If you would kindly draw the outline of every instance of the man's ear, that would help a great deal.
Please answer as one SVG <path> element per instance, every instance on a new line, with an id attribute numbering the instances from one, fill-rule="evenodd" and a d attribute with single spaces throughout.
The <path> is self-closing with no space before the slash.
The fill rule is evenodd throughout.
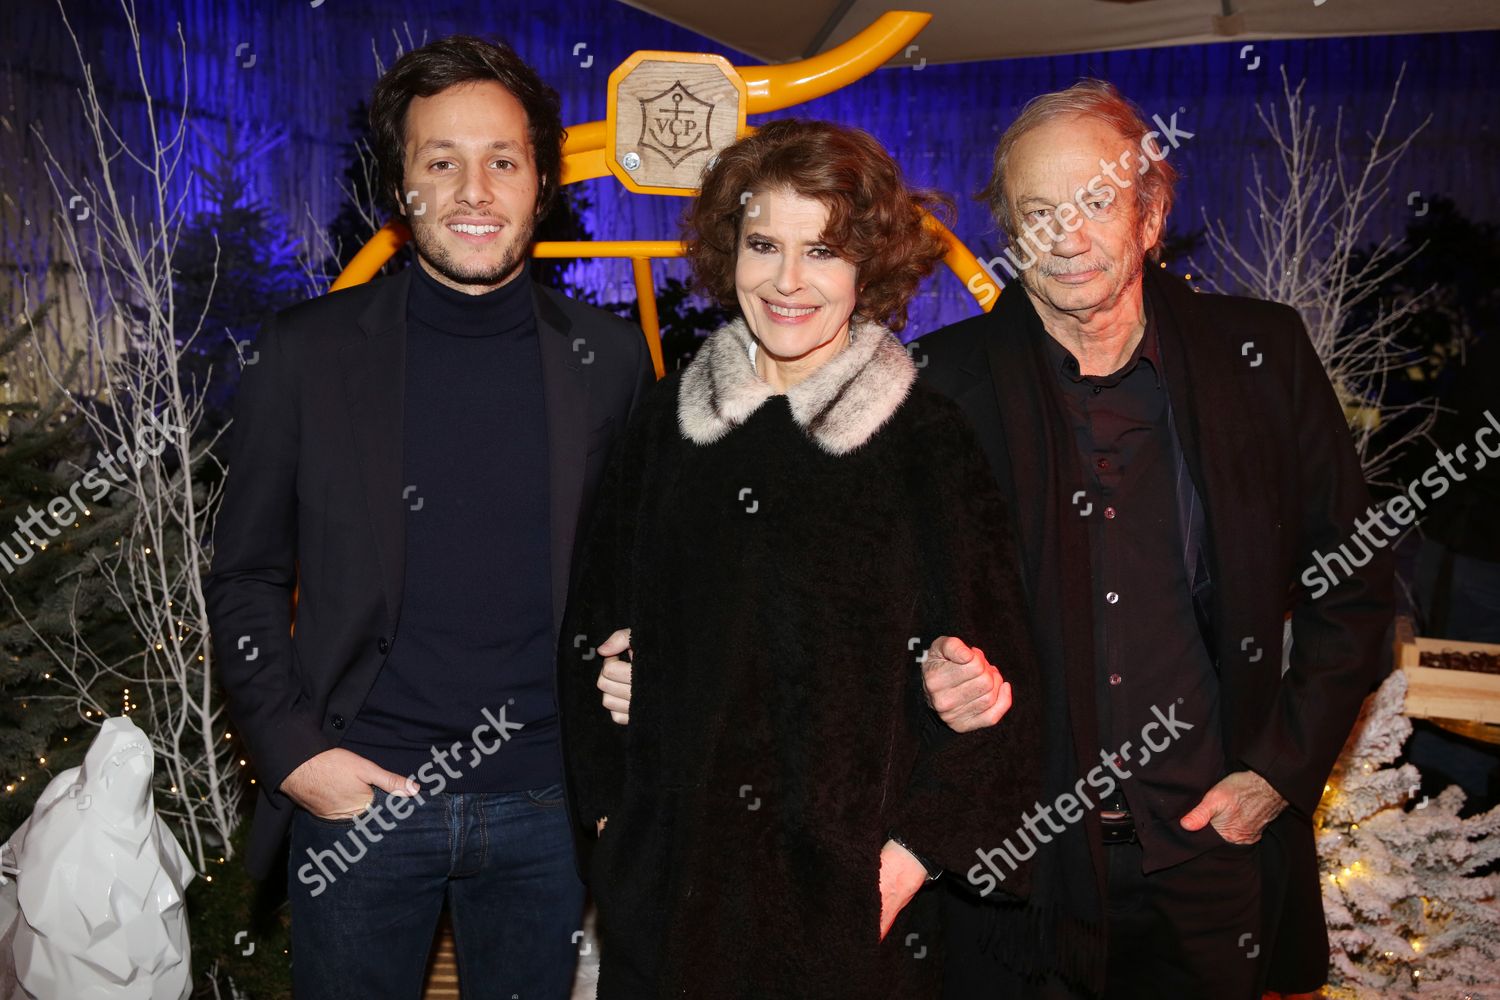
<path id="1" fill-rule="evenodd" d="M 1164 228 L 1164 220 L 1160 203 L 1153 206 L 1151 210 L 1141 222 L 1141 233 L 1142 245 L 1149 249 L 1155 246 Z"/>

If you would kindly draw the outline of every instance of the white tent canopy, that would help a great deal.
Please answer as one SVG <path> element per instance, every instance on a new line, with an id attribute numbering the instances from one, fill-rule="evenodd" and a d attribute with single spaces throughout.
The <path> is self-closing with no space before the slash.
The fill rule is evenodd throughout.
<path id="1" fill-rule="evenodd" d="M 629 4 L 771 64 L 810 57 L 848 39 L 890 9 L 918 9 L 935 15 L 916 40 L 918 48 L 894 63 L 944 63 L 1224 41 L 1478 30 L 1500 28 L 1500 0 L 1132 0 L 942 0 L 910 7 L 882 0 L 746 0 L 706 3 L 701 0 L 622 0 Z"/>

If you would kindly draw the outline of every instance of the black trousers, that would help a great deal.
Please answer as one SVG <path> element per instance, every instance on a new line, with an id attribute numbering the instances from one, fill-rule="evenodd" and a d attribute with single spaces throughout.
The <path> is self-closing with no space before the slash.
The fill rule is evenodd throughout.
<path id="1" fill-rule="evenodd" d="M 1179 865 L 1145 875 L 1141 869 L 1142 853 L 1139 843 L 1108 845 L 1108 946 L 1106 1000 L 1257 1000 L 1262 992 L 1266 962 L 1261 940 L 1263 925 L 1260 844 L 1245 846 L 1225 844 Z M 1030 983 L 970 943 L 972 936 L 949 924 L 943 1000 L 1089 1000 L 1091 994 L 1053 977 Z"/>
<path id="2" fill-rule="evenodd" d="M 1137 842 L 1106 847 L 1109 869 L 1107 986 L 1104 1000 L 1155 1000 L 1162 997 L 1226 1000 L 1254 1000 L 1259 997 L 1263 966 L 1260 845 L 1224 844 L 1186 862 L 1148 875 L 1141 872 L 1141 848 Z"/>

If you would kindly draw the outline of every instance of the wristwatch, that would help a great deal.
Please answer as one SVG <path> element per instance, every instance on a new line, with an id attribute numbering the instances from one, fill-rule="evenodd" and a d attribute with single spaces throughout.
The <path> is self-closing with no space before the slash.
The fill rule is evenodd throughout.
<path id="1" fill-rule="evenodd" d="M 903 839 L 893 833 L 887 838 L 902 848 L 920 863 L 926 871 L 926 881 L 934 881 L 942 874 L 943 870 L 940 866 L 935 866 L 924 857 L 911 848 Z"/>

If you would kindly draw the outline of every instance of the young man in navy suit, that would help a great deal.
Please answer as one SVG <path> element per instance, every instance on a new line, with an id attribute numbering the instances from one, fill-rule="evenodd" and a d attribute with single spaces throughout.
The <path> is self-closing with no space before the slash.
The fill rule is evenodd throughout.
<path id="1" fill-rule="evenodd" d="M 385 192 L 411 225 L 416 263 L 396 274 L 281 311 L 261 332 L 240 386 L 206 600 L 231 717 L 260 778 L 247 862 L 256 877 L 268 876 L 289 831 L 294 987 L 298 998 L 418 996 L 436 921 L 449 903 L 465 997 L 566 997 L 571 987 L 584 892 L 576 872 L 559 746 L 554 691 L 555 651 L 576 548 L 609 449 L 654 378 L 643 335 L 627 322 L 533 283 L 527 259 L 533 232 L 559 193 L 563 134 L 557 95 L 508 47 L 456 35 L 401 57 L 375 88 L 370 118 Z"/>

